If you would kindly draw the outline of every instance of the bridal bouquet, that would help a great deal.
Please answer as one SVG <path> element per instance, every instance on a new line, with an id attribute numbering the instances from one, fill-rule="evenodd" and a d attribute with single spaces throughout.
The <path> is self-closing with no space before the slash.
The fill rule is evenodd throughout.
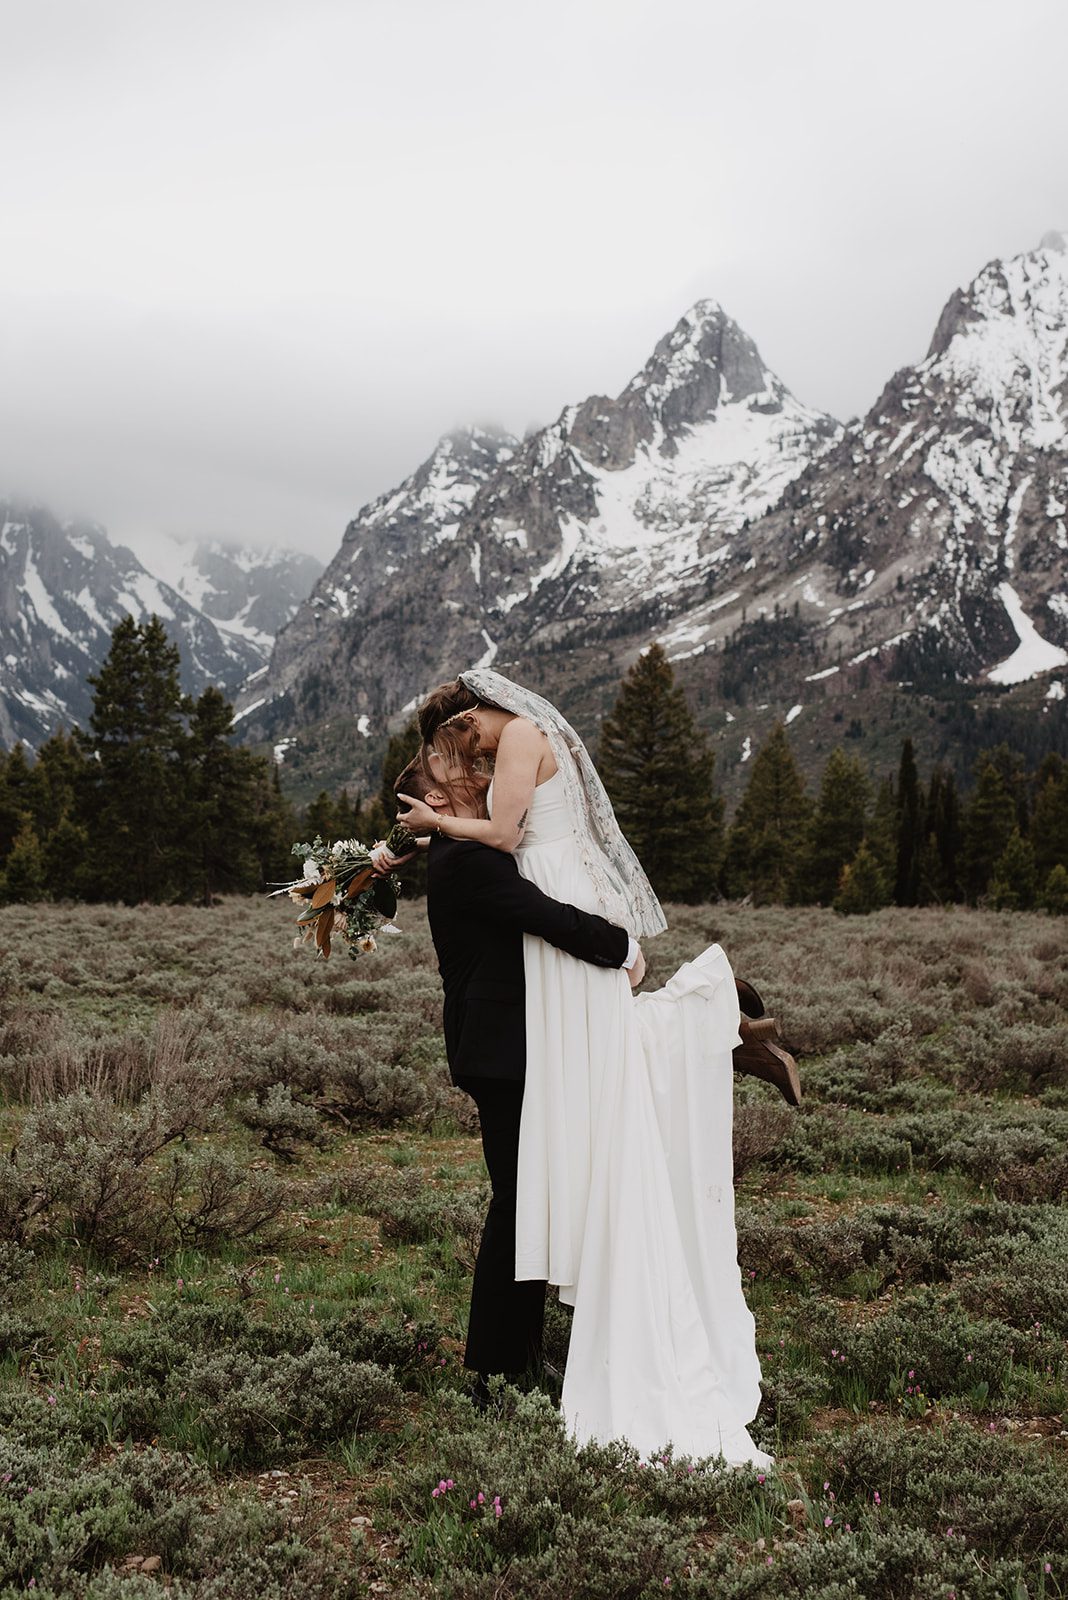
<path id="1" fill-rule="evenodd" d="M 326 844 L 319 835 L 310 843 L 294 843 L 291 854 L 303 859 L 303 876 L 272 890 L 273 895 L 286 894 L 304 907 L 297 920 L 299 931 L 293 942 L 295 948 L 314 939 L 317 955 L 329 958 L 332 938 L 337 933 L 346 941 L 351 957 L 377 950 L 376 932 L 396 914 L 400 883 L 395 873 L 376 877 L 372 851 L 358 840 L 348 839 Z M 386 850 L 394 857 L 406 856 L 414 847 L 414 839 L 408 830 L 399 824 L 393 827 L 384 842 Z"/>

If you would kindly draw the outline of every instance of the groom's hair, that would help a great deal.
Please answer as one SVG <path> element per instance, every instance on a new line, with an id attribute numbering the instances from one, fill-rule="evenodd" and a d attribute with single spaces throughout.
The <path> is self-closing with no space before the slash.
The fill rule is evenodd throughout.
<path id="1" fill-rule="evenodd" d="M 434 790 L 440 790 L 441 786 L 431 773 L 425 761 L 424 746 L 396 778 L 393 787 L 396 794 L 406 794 L 421 801 L 425 800 L 427 794 Z"/>

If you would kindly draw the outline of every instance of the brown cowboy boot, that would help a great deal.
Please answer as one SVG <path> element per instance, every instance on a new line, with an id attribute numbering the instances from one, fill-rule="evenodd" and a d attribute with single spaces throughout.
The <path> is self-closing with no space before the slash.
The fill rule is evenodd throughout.
<path id="1" fill-rule="evenodd" d="M 753 1019 L 763 1018 L 766 1014 L 766 1009 L 761 998 L 752 986 L 745 981 L 736 978 L 736 986 L 741 1012 L 746 1016 Z"/>
<path id="2" fill-rule="evenodd" d="M 800 1105 L 802 1096 L 796 1059 L 777 1042 L 781 1037 L 777 1020 L 766 1016 L 763 1002 L 750 984 L 736 979 L 741 1015 L 739 1027 L 741 1043 L 733 1052 L 734 1070 L 770 1083 L 779 1089 L 787 1103 L 795 1107 Z"/>

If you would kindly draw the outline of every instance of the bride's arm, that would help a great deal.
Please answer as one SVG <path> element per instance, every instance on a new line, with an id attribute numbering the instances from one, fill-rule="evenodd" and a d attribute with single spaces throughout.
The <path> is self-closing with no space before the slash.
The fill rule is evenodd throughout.
<path id="1" fill-rule="evenodd" d="M 441 831 L 446 837 L 476 841 L 508 853 L 514 851 L 523 838 L 540 766 L 547 742 L 545 735 L 526 719 L 518 718 L 505 725 L 501 733 L 494 770 L 492 818 L 468 818 L 440 814 L 420 802 L 401 795 L 397 798 L 409 801 L 410 811 L 398 813 L 398 820 L 413 831 Z"/>

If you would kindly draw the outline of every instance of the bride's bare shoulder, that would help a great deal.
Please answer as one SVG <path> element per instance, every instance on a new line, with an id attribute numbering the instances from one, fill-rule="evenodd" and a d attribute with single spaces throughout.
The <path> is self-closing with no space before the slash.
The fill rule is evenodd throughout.
<path id="1" fill-rule="evenodd" d="M 517 715 L 502 728 L 499 739 L 499 750 L 542 749 L 548 742 L 546 736 L 539 728 L 528 719 Z"/>

